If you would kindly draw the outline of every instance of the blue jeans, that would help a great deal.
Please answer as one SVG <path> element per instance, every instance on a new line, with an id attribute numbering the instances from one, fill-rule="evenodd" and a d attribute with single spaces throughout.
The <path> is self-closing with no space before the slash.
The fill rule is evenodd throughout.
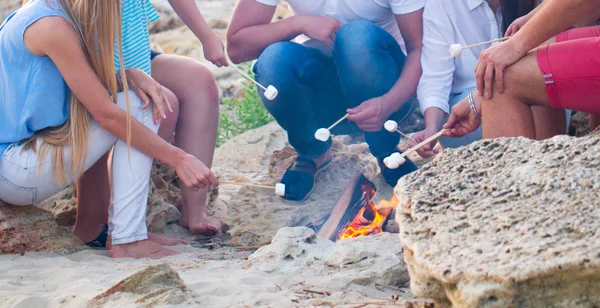
<path id="1" fill-rule="evenodd" d="M 348 108 L 353 108 L 365 101 L 386 94 L 397 81 L 403 68 L 406 57 L 395 39 L 383 29 L 367 21 L 354 21 L 343 26 L 337 35 L 333 48 L 333 57 L 326 56 L 314 48 L 288 41 L 275 43 L 265 49 L 254 66 L 255 79 L 261 84 L 275 86 L 280 92 L 275 100 L 270 101 L 261 96 L 265 106 L 283 129 L 287 131 L 289 143 L 295 148 L 299 155 L 307 157 L 317 157 L 328 151 L 332 141 L 322 142 L 315 139 L 314 134 L 318 128 L 327 127 L 343 116 Z M 372 154 L 380 159 L 395 151 L 400 138 L 399 134 L 387 132 L 384 128 L 377 132 L 363 132 Z M 332 130 L 333 135 L 348 134 L 361 131 L 355 123 L 345 121 Z M 399 121 L 407 117 L 414 109 L 415 104 L 411 100 L 389 118 Z"/>

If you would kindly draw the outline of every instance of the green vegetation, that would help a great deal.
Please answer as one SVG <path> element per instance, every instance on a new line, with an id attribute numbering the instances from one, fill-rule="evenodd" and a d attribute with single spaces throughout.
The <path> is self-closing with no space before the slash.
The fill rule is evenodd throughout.
<path id="1" fill-rule="evenodd" d="M 243 82 L 244 90 L 244 95 L 239 99 L 227 98 L 222 99 L 226 110 L 221 110 L 219 128 L 217 142 L 218 147 L 233 137 L 250 130 L 260 127 L 274 120 L 264 107 L 258 93 L 256 86 L 251 82 L 246 80 Z M 250 76 L 254 76 L 250 64 L 247 64 L 245 69 Z"/>

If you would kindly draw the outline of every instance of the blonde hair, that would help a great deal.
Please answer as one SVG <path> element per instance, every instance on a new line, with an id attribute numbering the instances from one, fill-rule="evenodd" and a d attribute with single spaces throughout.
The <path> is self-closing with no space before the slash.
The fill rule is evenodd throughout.
<path id="1" fill-rule="evenodd" d="M 120 0 L 57 0 L 79 37 L 82 48 L 90 65 L 100 81 L 116 103 L 119 86 L 114 57 L 116 43 L 118 47 L 120 68 L 120 78 L 125 95 L 127 110 L 127 144 L 130 144 L 131 134 L 131 127 L 129 101 L 127 94 L 128 87 L 123 62 L 121 35 L 121 7 Z M 70 116 L 67 122 L 60 127 L 47 129 L 38 132 L 32 136 L 23 149 L 36 149 L 38 137 L 43 141 L 39 148 L 38 167 L 44 158 L 51 150 L 54 177 L 60 182 L 67 183 L 69 170 L 75 179 L 79 178 L 84 172 L 86 155 L 88 150 L 88 139 L 91 121 L 91 116 L 76 96 L 72 93 L 70 101 Z M 67 168 L 64 155 L 66 146 L 71 146 L 71 162 L 68 170 Z"/>

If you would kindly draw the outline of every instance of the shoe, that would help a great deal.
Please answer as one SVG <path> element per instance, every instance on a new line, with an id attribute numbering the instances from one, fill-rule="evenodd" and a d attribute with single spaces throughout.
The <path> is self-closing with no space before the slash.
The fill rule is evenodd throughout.
<path id="1" fill-rule="evenodd" d="M 397 185 L 399 179 L 408 174 L 418 170 L 418 168 L 410 159 L 406 158 L 406 162 L 395 169 L 391 169 L 387 168 L 383 162 L 384 158 L 378 158 L 378 164 L 380 168 L 381 173 L 387 184 L 393 188 Z"/>
<path id="2" fill-rule="evenodd" d="M 289 167 L 283 176 L 281 183 L 285 185 L 285 194 L 282 199 L 299 202 L 306 200 L 314 188 L 315 182 L 315 177 L 322 171 L 327 168 L 333 159 L 330 159 L 318 167 L 316 165 L 312 159 L 299 156 L 296 161 Z"/>

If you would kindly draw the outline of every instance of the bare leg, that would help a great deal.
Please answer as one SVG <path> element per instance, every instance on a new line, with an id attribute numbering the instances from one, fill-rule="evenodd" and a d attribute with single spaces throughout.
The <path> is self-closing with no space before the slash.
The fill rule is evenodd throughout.
<path id="1" fill-rule="evenodd" d="M 103 229 L 108 220 L 108 209 L 110 202 L 110 192 L 109 177 L 107 165 L 108 161 L 108 153 L 101 158 L 89 169 L 84 174 L 76 184 L 77 208 L 76 223 L 72 232 L 85 243 L 95 240 Z"/>
<path id="2" fill-rule="evenodd" d="M 531 53 L 505 70 L 505 91 L 501 94 L 495 92 L 492 100 L 483 100 L 483 128 L 482 132 L 483 138 L 511 137 L 522 136 L 533 139 L 541 139 L 564 133 L 565 127 L 565 115 L 564 110 L 550 108 L 544 82 L 538 67 L 535 53 Z"/>
<path id="3" fill-rule="evenodd" d="M 180 103 L 180 112 L 175 131 L 175 144 L 183 150 L 197 157 L 207 166 L 211 167 L 215 148 L 218 125 L 219 103 L 217 86 L 210 71 L 199 62 L 189 58 L 171 55 L 160 55 L 152 61 L 153 78 L 162 85 L 174 92 Z M 182 217 L 179 225 L 190 229 L 194 234 L 212 235 L 217 234 L 221 226 L 220 221 L 208 217 L 206 211 L 207 189 L 196 192 L 182 185 Z"/>

